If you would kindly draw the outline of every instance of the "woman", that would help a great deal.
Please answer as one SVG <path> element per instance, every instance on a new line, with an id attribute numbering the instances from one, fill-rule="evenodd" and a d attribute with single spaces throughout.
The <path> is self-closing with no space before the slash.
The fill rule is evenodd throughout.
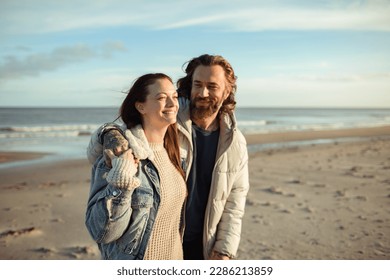
<path id="1" fill-rule="evenodd" d="M 183 206 L 186 195 L 186 185 L 184 179 L 184 173 L 181 168 L 176 126 L 176 117 L 178 109 L 178 96 L 171 79 L 165 74 L 158 73 L 144 75 L 137 79 L 129 91 L 120 109 L 120 116 L 126 126 L 124 134 L 128 141 L 130 149 L 118 157 L 111 151 L 105 151 L 111 160 L 112 168 L 107 167 L 103 155 L 95 162 L 93 169 L 91 187 L 86 216 L 86 225 L 90 233 L 98 245 L 104 259 L 182 259 Z"/>

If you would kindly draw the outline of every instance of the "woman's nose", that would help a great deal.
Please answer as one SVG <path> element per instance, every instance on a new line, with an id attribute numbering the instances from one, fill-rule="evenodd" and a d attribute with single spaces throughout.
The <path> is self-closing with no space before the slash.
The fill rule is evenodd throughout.
<path id="1" fill-rule="evenodd" d="M 174 98 L 170 97 L 169 98 L 168 96 L 166 105 L 167 107 L 171 107 L 175 106 L 176 102 Z"/>

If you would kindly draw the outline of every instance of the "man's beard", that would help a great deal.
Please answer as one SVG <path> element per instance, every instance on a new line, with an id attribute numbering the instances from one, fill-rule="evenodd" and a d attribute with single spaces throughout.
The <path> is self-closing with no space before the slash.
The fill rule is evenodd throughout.
<path id="1" fill-rule="evenodd" d="M 220 104 L 219 104 L 217 99 L 213 99 L 209 97 L 204 98 L 198 97 L 196 97 L 192 100 L 191 101 L 190 106 L 191 118 L 198 119 L 204 119 L 210 117 L 220 109 Z M 197 106 L 196 103 L 202 100 L 204 105 L 206 101 L 208 105 L 202 106 Z"/>

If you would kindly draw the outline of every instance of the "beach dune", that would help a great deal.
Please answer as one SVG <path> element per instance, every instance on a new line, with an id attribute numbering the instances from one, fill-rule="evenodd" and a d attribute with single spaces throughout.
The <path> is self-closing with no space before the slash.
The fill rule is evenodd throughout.
<path id="1" fill-rule="evenodd" d="M 267 143 L 321 139 L 335 139 L 330 144 L 288 145 L 275 148 L 262 149 L 250 153 L 249 166 L 251 188 L 248 195 L 238 259 L 301 259 L 390 259 L 390 127 L 313 132 L 302 132 L 247 135 L 248 145 L 261 145 Z M 100 255 L 96 245 L 89 235 L 84 224 L 86 204 L 89 190 L 91 167 L 86 160 L 62 161 L 0 169 L 0 259 L 99 259 Z M 43 156 L 39 154 L 0 153 L 1 162 L 30 159 Z M 339 137 L 356 137 L 345 141 L 339 141 Z"/>

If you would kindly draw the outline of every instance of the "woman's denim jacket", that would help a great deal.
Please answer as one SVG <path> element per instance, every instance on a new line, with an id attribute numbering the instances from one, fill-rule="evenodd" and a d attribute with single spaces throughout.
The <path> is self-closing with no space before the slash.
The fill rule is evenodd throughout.
<path id="1" fill-rule="evenodd" d="M 149 159 L 141 160 L 138 165 L 139 171 L 137 175 L 141 183 L 139 187 L 129 190 L 115 187 L 107 183 L 105 178 L 110 169 L 106 165 L 102 155 L 95 163 L 92 170 L 91 188 L 88 203 L 86 217 L 86 225 L 92 237 L 98 244 L 103 259 L 127 259 L 132 260 L 144 258 L 145 252 L 151 233 L 160 202 L 159 183 L 159 179 L 157 171 L 155 167 Z"/>

